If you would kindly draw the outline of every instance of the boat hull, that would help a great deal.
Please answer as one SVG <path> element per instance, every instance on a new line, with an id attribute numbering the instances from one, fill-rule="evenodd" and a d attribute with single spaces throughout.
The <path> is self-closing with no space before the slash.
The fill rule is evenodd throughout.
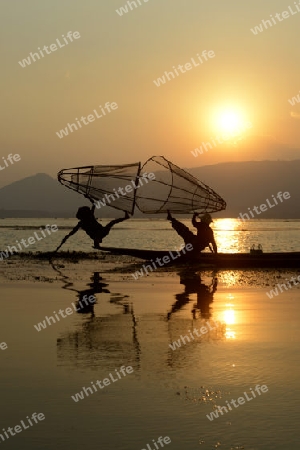
<path id="1" fill-rule="evenodd" d="M 300 268 L 300 252 L 289 252 L 285 253 L 264 253 L 260 254 L 240 253 L 235 253 L 231 254 L 227 253 L 220 253 L 216 255 L 212 253 L 202 253 L 193 258 L 188 253 L 183 254 L 175 259 L 170 261 L 169 265 L 172 264 L 193 264 L 207 266 L 212 266 L 225 269 L 236 268 L 236 269 L 243 268 Z M 151 260 L 155 261 L 156 258 L 162 258 L 165 256 L 170 256 L 171 253 L 176 254 L 178 253 L 175 251 L 162 251 L 122 248 L 106 247 L 102 247 L 102 251 L 107 251 L 113 254 L 118 254 L 131 256 L 147 260 Z"/>

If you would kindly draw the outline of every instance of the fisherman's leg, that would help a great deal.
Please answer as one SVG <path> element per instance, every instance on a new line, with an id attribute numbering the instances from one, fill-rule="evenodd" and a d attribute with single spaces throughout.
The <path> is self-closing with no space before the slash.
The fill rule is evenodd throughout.
<path id="1" fill-rule="evenodd" d="M 171 222 L 172 226 L 175 231 L 177 232 L 180 237 L 182 237 L 186 245 L 193 242 L 195 235 L 190 231 L 188 227 L 176 219 L 172 217 Z"/>
<path id="2" fill-rule="evenodd" d="M 115 224 L 120 223 L 128 219 L 129 219 L 129 215 L 126 211 L 125 216 L 126 217 L 115 219 L 113 220 L 106 225 L 103 230 L 103 237 L 107 236 L 109 233 L 111 229 Z"/>
<path id="3" fill-rule="evenodd" d="M 99 236 L 97 236 L 94 240 L 94 248 L 97 249 L 101 249 L 100 245 L 102 242 L 102 238 Z"/>

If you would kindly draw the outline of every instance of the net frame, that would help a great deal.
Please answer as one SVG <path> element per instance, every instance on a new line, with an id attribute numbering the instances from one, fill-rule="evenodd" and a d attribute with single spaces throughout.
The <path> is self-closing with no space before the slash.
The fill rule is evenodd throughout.
<path id="1" fill-rule="evenodd" d="M 94 165 L 63 169 L 58 172 L 57 177 L 59 182 L 64 186 L 83 195 L 88 196 L 96 201 L 103 199 L 106 194 L 116 196 L 112 189 L 108 190 L 110 191 L 93 186 L 93 179 L 98 178 L 108 178 L 115 179 L 116 181 L 120 180 L 128 182 L 128 185 L 133 182 L 137 186 L 141 169 L 141 162 L 121 165 Z M 126 195 L 122 195 L 122 199 L 132 204 L 131 209 L 127 211 L 133 216 L 136 203 L 136 195 L 137 187 L 133 188 L 133 196 Z M 122 169 L 128 169 L 131 168 L 135 168 L 136 172 L 134 176 L 124 173 L 119 175 L 113 172 L 119 171 L 122 172 Z M 113 208 L 124 211 L 122 208 L 113 203 L 105 205 Z M 86 178 L 84 183 L 81 182 L 82 178 Z M 116 188 L 121 187 L 116 184 Z M 102 197 L 98 196 L 101 192 Z M 97 191 L 97 197 L 95 194 Z"/>
<path id="2" fill-rule="evenodd" d="M 158 200 L 157 198 L 136 194 L 136 205 L 141 212 L 145 214 L 155 214 L 164 213 L 168 210 L 180 214 L 196 212 L 201 214 L 206 213 L 212 213 L 226 209 L 226 201 L 210 187 L 183 169 L 168 160 L 163 156 L 153 156 L 144 163 L 141 169 L 140 173 L 149 172 L 149 170 L 145 170 L 146 166 L 154 162 L 162 167 L 164 171 L 167 169 L 171 175 L 171 183 L 166 183 L 161 180 L 154 180 L 158 183 L 169 187 L 169 192 L 165 200 Z M 181 187 L 179 188 L 174 185 L 174 174 L 195 186 L 195 188 L 191 190 Z M 149 208 L 144 206 L 142 202 L 146 201 L 161 202 L 161 206 L 157 208 Z M 188 206 L 184 197 L 175 195 L 177 190 L 181 192 L 186 192 L 190 196 L 189 200 L 190 204 Z M 172 207 L 165 208 L 169 201 L 171 201 Z M 202 204 L 199 208 L 200 198 Z M 199 194 L 203 192 L 203 196 Z"/>

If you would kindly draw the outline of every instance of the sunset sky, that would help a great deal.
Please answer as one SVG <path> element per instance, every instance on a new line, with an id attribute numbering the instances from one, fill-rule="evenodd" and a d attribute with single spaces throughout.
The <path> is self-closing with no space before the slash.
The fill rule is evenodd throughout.
<path id="1" fill-rule="evenodd" d="M 300 54 L 297 40 L 300 24 L 300 2 L 297 10 L 293 0 L 212 1 L 208 0 L 140 0 L 141 5 L 120 17 L 116 10 L 125 5 L 125 0 L 86 0 L 82 3 L 71 0 L 2 0 L 0 18 L 1 28 L 1 144 L 0 161 L 10 153 L 18 153 L 22 160 L 1 170 L 0 187 L 36 172 L 44 172 L 54 176 L 60 169 L 93 164 L 120 164 L 144 161 L 152 155 L 162 155 L 184 168 L 235 160 L 274 159 L 300 159 L 300 103 L 293 106 L 287 101 L 298 95 L 300 88 Z M 99 112 L 106 102 L 117 102 L 118 108 L 60 139 L 56 133 L 78 118 Z M 23 68 L 19 62 L 40 48 L 54 44 L 58 38 L 62 44 L 69 31 L 80 33 L 81 37 Z M 226 132 L 233 132 L 247 121 L 251 126 L 238 137 L 225 142 L 196 157 L 191 152 L 201 144 L 221 136 Z M 213 51 L 215 56 L 197 66 L 191 64 L 189 69 L 159 87 L 153 81 L 182 65 L 196 61 L 203 51 Z M 290 10 L 294 13 L 256 35 L 250 29 L 278 13 Z"/>

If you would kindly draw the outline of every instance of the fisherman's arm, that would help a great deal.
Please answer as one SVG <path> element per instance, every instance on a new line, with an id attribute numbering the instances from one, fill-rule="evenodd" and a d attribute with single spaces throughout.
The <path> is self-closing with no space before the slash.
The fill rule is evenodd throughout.
<path id="1" fill-rule="evenodd" d="M 87 198 L 92 204 L 91 211 L 94 215 L 95 208 L 96 206 L 93 199 L 87 194 L 85 194 L 84 197 Z"/>
<path id="2" fill-rule="evenodd" d="M 63 238 L 60 244 L 55 251 L 59 251 L 57 250 L 67 241 L 69 237 L 73 235 L 79 230 L 81 226 L 80 225 L 80 221 L 71 231 L 70 233 Z"/>
<path id="3" fill-rule="evenodd" d="M 217 250 L 217 245 L 213 236 L 211 243 L 213 248 L 213 252 L 216 254 L 218 253 Z"/>
<path id="4" fill-rule="evenodd" d="M 80 221 L 71 231 L 66 237 L 69 237 L 75 234 L 81 227 Z"/>
<path id="5" fill-rule="evenodd" d="M 192 225 L 197 228 L 197 224 L 199 223 L 196 219 L 196 217 L 199 215 L 196 213 L 194 213 L 192 219 Z"/>
<path id="6" fill-rule="evenodd" d="M 217 245 L 214 236 L 213 230 L 210 227 L 209 229 L 209 248 L 211 252 L 217 254 Z"/>

